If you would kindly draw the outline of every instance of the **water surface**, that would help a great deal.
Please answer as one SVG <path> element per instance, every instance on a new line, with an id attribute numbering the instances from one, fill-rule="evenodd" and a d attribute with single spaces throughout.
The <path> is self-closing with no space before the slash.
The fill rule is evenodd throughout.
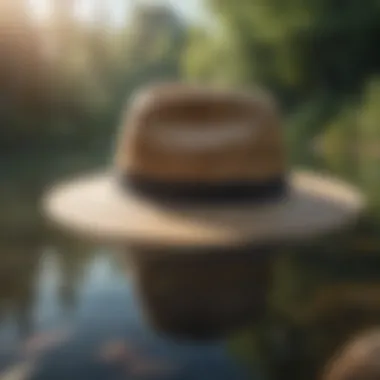
<path id="1" fill-rule="evenodd" d="M 380 319 L 380 269 L 378 227 L 373 218 L 361 222 L 354 230 L 302 249 L 278 253 L 274 262 L 253 261 L 206 263 L 185 263 L 180 274 L 170 276 L 170 267 L 149 267 L 143 271 L 132 264 L 127 253 L 104 246 L 95 245 L 47 226 L 40 212 L 40 198 L 47 186 L 71 171 L 51 160 L 40 159 L 36 165 L 24 160 L 1 165 L 0 221 L 0 379 L 193 379 L 296 379 L 315 378 L 331 354 L 356 331 L 376 325 Z M 212 294 L 219 314 L 210 306 L 207 325 L 201 326 L 199 312 L 187 306 L 204 307 L 208 294 Z M 171 285 L 171 280 L 183 285 L 183 300 L 177 293 L 172 297 L 177 302 L 164 303 L 162 289 Z M 191 327 L 194 336 L 176 336 L 178 318 L 187 320 L 182 326 Z M 206 331 L 230 323 L 234 327 L 225 334 L 208 336 Z M 99 163 L 83 161 L 81 165 L 75 164 L 77 172 L 89 169 Z M 247 299 L 257 299 L 257 310 L 244 306 Z M 228 282 L 236 284 L 238 293 L 230 293 Z M 168 272 L 169 283 L 161 277 L 164 270 Z M 154 322 L 165 321 L 165 328 Z M 267 277 L 260 274 L 269 272 L 274 276 Z M 222 314 L 229 317 L 222 321 Z"/>

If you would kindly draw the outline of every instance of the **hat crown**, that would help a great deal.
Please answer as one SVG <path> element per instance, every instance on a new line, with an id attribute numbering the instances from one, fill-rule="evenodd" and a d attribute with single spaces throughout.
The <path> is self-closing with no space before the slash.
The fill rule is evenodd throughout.
<path id="1" fill-rule="evenodd" d="M 263 94 L 236 93 L 208 88 L 193 87 L 184 85 L 161 85 L 141 91 L 133 101 L 126 118 L 123 122 L 123 130 L 117 155 L 116 165 L 119 172 L 159 181 L 211 183 L 238 181 L 264 181 L 283 176 L 285 166 L 285 161 L 282 136 L 278 115 L 274 102 Z"/>

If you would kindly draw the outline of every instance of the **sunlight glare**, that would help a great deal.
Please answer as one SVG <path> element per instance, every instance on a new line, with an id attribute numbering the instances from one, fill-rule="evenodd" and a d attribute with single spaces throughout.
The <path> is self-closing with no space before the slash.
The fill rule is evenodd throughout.
<path id="1" fill-rule="evenodd" d="M 33 16 L 35 16 L 39 19 L 44 19 L 48 17 L 51 12 L 52 9 L 51 4 L 51 0 L 29 0 L 30 8 L 32 12 Z"/>

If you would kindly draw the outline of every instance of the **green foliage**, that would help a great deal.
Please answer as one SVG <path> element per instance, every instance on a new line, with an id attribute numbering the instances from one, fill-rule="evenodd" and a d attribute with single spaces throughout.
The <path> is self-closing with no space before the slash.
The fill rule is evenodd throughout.
<path id="1" fill-rule="evenodd" d="M 363 88 L 362 96 L 351 99 L 351 101 L 342 102 L 339 110 L 333 118 L 325 125 L 326 131 L 320 138 L 320 148 L 330 168 L 362 186 L 368 196 L 373 208 L 380 208 L 380 199 L 378 195 L 378 187 L 380 183 L 380 175 L 378 170 L 380 162 L 380 130 L 379 126 L 380 116 L 380 81 L 378 76 L 368 80 L 367 84 Z"/>
<path id="2" fill-rule="evenodd" d="M 198 31 L 191 36 L 183 64 L 185 76 L 191 80 L 218 82 L 232 86 L 260 84 L 273 90 L 282 102 L 286 117 L 286 134 L 293 162 L 315 165 L 315 153 L 321 153 L 332 168 L 351 177 L 358 174 L 358 162 L 364 161 L 358 150 L 368 151 L 369 144 L 375 152 L 374 142 L 379 132 L 378 82 L 371 79 L 380 72 L 380 56 L 378 45 L 380 38 L 380 3 L 376 0 L 234 0 L 206 0 L 206 3 L 218 22 L 218 28 L 208 33 Z"/>
<path id="3" fill-rule="evenodd" d="M 252 70 L 252 78 L 262 82 L 288 95 L 294 95 L 298 101 L 318 91 L 346 92 L 356 90 L 364 78 L 379 68 L 380 56 L 377 52 L 377 42 L 380 36 L 378 22 L 380 7 L 376 0 L 323 1 L 309 0 L 304 1 L 296 0 L 289 1 L 271 0 L 240 0 L 233 2 L 226 0 L 209 0 L 210 7 L 218 14 L 222 24 L 235 35 L 236 39 L 243 47 Z"/>
<path id="4" fill-rule="evenodd" d="M 122 108 L 129 95 L 137 86 L 153 80 L 177 79 L 180 71 L 179 62 L 186 39 L 186 27 L 176 14 L 169 8 L 161 6 L 137 6 L 132 17 L 133 22 L 117 28 L 110 24 L 106 4 L 97 0 L 93 23 L 79 22 L 74 13 L 75 1 L 52 0 L 53 13 L 45 22 L 39 23 L 32 19 L 26 0 L 6 0 L 1 3 L 0 8 L 0 61 L 0 145 L 5 146 L 24 146 L 23 141 L 29 145 L 48 139 L 74 141 L 107 138 L 113 134 Z"/>
<path id="5" fill-rule="evenodd" d="M 97 0 L 93 23 L 78 22 L 74 14 L 74 1 L 51 0 L 54 11 L 49 21 L 37 23 L 30 18 L 26 0 L 4 0 L 0 6 L 0 54 L 0 143 L 5 144 L 25 140 L 29 143 L 48 137 L 84 139 L 109 136 L 114 130 L 122 108 L 132 91 L 146 82 L 181 79 L 229 87 L 263 85 L 275 91 L 282 101 L 287 116 L 286 134 L 294 162 L 310 163 L 312 159 L 314 145 L 320 145 L 328 162 L 337 168 L 342 166 L 346 156 L 346 150 L 357 151 L 353 145 L 373 143 L 377 136 L 379 84 L 375 78 L 380 69 L 380 54 L 376 44 L 380 39 L 380 6 L 378 0 L 234 0 L 204 0 L 217 22 L 216 28 L 188 27 L 170 7 L 141 5 L 135 7 L 130 23 L 121 28 L 111 27 L 108 9 L 103 1 Z M 358 156 L 350 153 L 353 161 Z"/>
<path id="6" fill-rule="evenodd" d="M 249 79 L 247 67 L 245 67 L 245 61 L 243 57 L 243 52 L 238 44 L 227 34 L 211 35 L 205 31 L 201 30 L 193 30 L 190 34 L 187 48 L 183 56 L 184 77 L 194 81 L 224 86 L 245 85 Z"/>

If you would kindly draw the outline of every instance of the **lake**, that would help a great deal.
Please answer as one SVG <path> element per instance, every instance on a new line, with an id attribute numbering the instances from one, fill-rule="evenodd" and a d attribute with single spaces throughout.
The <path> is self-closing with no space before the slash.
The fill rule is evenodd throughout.
<path id="1" fill-rule="evenodd" d="M 355 332 L 376 325 L 380 316 L 380 265 L 376 197 L 375 171 L 369 172 L 375 165 L 360 173 L 360 184 L 372 198 L 372 215 L 365 218 L 351 231 L 327 238 L 303 248 L 286 251 L 279 249 L 270 261 L 262 255 L 238 255 L 233 258 L 204 259 L 192 258 L 155 264 L 139 260 L 129 253 L 93 244 L 55 229 L 45 223 L 39 207 L 40 198 L 47 186 L 61 178 L 106 164 L 106 154 L 74 155 L 64 158 L 41 154 L 30 157 L 5 157 L 0 164 L 0 206 L 0 379 L 176 379 L 181 380 L 222 379 L 315 379 L 333 352 Z M 335 172 L 352 179 L 342 168 Z M 206 323 L 200 310 L 207 310 Z"/>

